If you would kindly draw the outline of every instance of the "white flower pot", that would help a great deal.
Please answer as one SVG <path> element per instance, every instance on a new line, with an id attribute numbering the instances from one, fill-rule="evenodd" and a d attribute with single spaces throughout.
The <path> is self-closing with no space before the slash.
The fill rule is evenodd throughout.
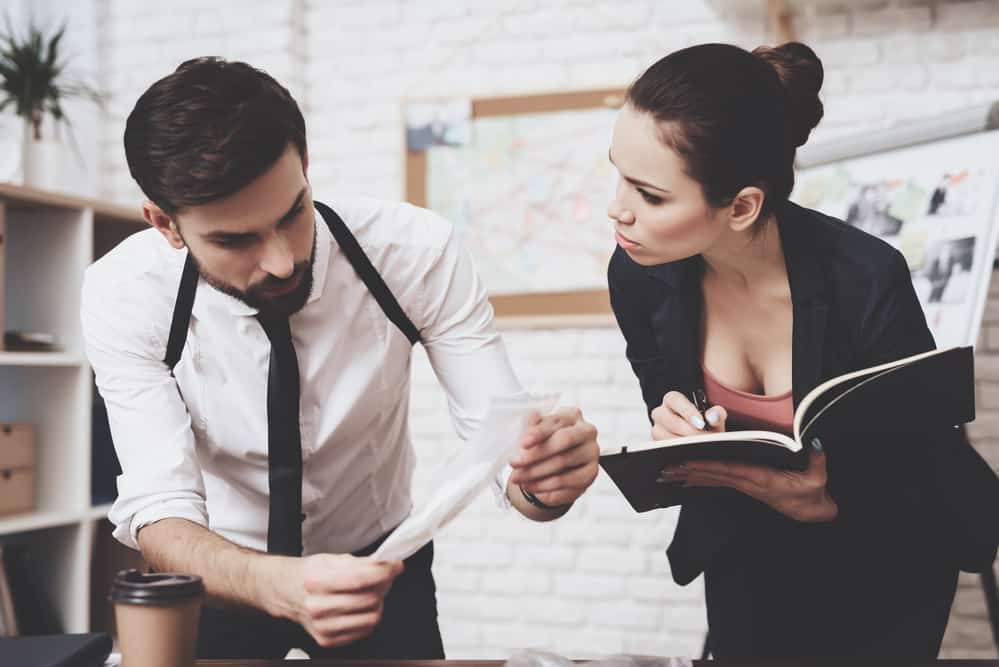
<path id="1" fill-rule="evenodd" d="M 40 140 L 34 140 L 30 125 L 26 122 L 22 147 L 22 181 L 25 186 L 54 191 L 65 191 L 64 172 L 64 166 L 66 158 L 64 144 L 56 137 L 51 134 Z"/>

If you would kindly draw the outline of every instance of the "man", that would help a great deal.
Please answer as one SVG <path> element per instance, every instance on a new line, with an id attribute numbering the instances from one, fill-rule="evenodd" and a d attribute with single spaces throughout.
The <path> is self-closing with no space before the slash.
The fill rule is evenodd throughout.
<path id="1" fill-rule="evenodd" d="M 429 545 L 403 563 L 365 559 L 412 508 L 409 489 L 414 458 L 407 424 L 411 345 L 421 341 L 446 392 L 456 432 L 466 438 L 483 417 L 492 396 L 522 393 L 496 332 L 485 291 L 445 220 L 413 206 L 342 198 L 315 203 L 307 177 L 308 157 L 304 120 L 289 92 L 269 76 L 243 63 L 204 58 L 187 62 L 144 92 L 128 118 L 124 140 L 129 169 L 146 196 L 143 214 L 153 229 L 134 235 L 88 269 L 83 290 L 82 319 L 87 348 L 104 399 L 123 472 L 110 516 L 118 540 L 141 551 L 154 569 L 202 575 L 211 607 L 203 610 L 198 649 L 200 657 L 279 657 L 297 645 L 311 654 L 355 658 L 442 658 Z M 595 479 L 598 453 L 595 429 L 570 408 L 529 423 L 502 489 L 509 502 L 528 518 L 543 521 L 560 517 Z"/>

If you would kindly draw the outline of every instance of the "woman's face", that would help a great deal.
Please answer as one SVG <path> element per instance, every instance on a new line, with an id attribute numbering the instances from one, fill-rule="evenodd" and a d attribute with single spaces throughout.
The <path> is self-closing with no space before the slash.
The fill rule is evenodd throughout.
<path id="1" fill-rule="evenodd" d="M 698 183 L 685 173 L 682 158 L 660 140 L 657 124 L 651 114 L 636 111 L 631 105 L 625 105 L 619 113 L 614 128 L 609 156 L 619 173 L 615 195 L 609 206 L 608 215 L 614 221 L 615 239 L 634 261 L 643 265 L 655 265 L 682 259 L 699 254 L 712 247 L 727 228 L 720 211 L 709 206 Z"/>

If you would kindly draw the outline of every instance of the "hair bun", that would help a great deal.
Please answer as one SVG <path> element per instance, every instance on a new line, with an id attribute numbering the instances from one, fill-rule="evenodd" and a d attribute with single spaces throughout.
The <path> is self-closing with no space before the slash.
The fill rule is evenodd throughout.
<path id="1" fill-rule="evenodd" d="M 752 53 L 769 64 L 774 68 L 788 93 L 790 103 L 789 126 L 789 140 L 796 147 L 804 144 L 823 116 L 824 110 L 818 95 L 823 82 L 824 74 L 822 63 L 811 48 L 801 42 L 789 42 L 777 47 L 762 46 L 755 49 Z"/>

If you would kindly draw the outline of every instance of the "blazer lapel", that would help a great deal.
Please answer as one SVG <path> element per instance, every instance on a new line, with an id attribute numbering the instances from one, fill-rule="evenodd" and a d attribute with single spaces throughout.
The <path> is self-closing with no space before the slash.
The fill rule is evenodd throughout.
<path id="1" fill-rule="evenodd" d="M 792 350 L 792 392 L 795 409 L 804 397 L 823 378 L 823 349 L 829 303 L 828 272 L 822 249 L 814 235 L 809 234 L 809 226 L 803 209 L 790 202 L 780 211 L 777 220 L 788 274 L 793 310 Z"/>
<path id="2" fill-rule="evenodd" d="M 792 392 L 794 405 L 796 409 L 806 394 L 819 383 L 822 377 L 822 355 L 828 303 L 819 301 L 811 301 L 794 308 L 794 319 L 792 339 Z"/>
<path id="3" fill-rule="evenodd" d="M 699 256 L 674 264 L 651 267 L 650 271 L 653 277 L 666 284 L 668 289 L 667 294 L 653 311 L 651 322 L 658 347 L 665 363 L 665 381 L 668 385 L 666 389 L 688 392 L 701 384 L 702 380 L 700 361 L 699 337 L 701 313 L 701 301 L 700 278 L 703 264 Z"/>

